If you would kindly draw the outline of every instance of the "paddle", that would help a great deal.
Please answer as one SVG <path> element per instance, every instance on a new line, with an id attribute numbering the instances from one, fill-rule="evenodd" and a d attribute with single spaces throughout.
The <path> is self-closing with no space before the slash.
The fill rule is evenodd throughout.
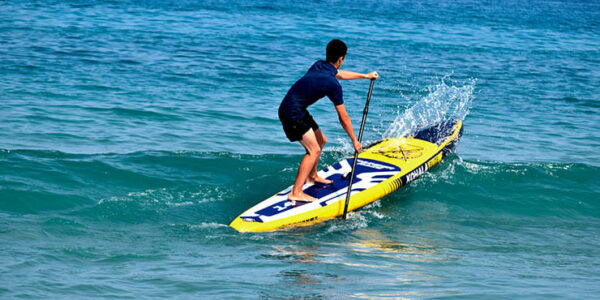
<path id="1" fill-rule="evenodd" d="M 358 156 L 359 153 L 355 151 L 353 163 L 350 175 L 350 179 L 347 192 L 342 219 L 345 221 L 350 198 L 351 189 L 353 182 Z M 370 85 L 365 106 L 361 123 L 358 139 L 359 143 L 361 142 L 367 115 L 371 96 L 374 83 L 375 79 L 371 79 Z"/>

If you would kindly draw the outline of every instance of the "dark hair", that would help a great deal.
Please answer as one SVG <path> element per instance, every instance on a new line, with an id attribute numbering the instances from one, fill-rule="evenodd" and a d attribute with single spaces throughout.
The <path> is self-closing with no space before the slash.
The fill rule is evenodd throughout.
<path id="1" fill-rule="evenodd" d="M 341 57 L 345 56 L 347 52 L 347 47 L 345 43 L 338 39 L 332 39 L 328 44 L 326 50 L 326 59 L 328 62 L 335 63 Z"/>

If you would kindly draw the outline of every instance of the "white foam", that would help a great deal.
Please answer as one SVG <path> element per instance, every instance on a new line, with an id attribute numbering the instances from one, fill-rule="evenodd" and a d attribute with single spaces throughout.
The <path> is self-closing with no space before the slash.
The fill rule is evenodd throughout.
<path id="1" fill-rule="evenodd" d="M 363 211 L 356 212 L 348 212 L 346 222 L 331 222 L 330 226 L 327 230 L 329 233 L 341 231 L 354 230 L 362 228 L 366 228 L 368 226 L 368 222 L 367 217 L 363 216 Z"/>
<path id="2" fill-rule="evenodd" d="M 166 204 L 167 205 L 171 207 L 177 207 L 193 205 L 195 203 L 190 201 L 180 202 L 173 202 L 167 201 Z"/>
<path id="3" fill-rule="evenodd" d="M 474 98 L 473 92 L 475 87 L 476 79 L 471 79 L 462 83 L 451 79 L 448 74 L 440 80 L 440 83 L 428 86 L 425 90 L 427 95 L 417 100 L 394 119 L 394 121 L 387 128 L 383 134 L 382 138 L 392 138 L 405 137 L 413 135 L 420 130 L 453 119 L 464 119 L 468 113 Z"/>
<path id="4" fill-rule="evenodd" d="M 217 223 L 211 222 L 207 222 L 209 223 L 203 223 L 191 225 L 189 225 L 190 230 L 191 229 L 208 229 L 221 228 L 228 227 L 228 225 L 224 224 Z"/>
<path id="5" fill-rule="evenodd" d="M 114 196 L 99 200 L 98 205 L 107 202 L 132 202 L 132 201 L 140 203 L 151 204 L 164 204 L 171 207 L 185 206 L 209 202 L 224 201 L 224 197 L 230 192 L 220 187 L 208 186 L 199 186 L 192 190 L 183 190 L 162 188 L 158 189 L 149 189 L 142 191 L 130 192 L 123 196 Z"/>

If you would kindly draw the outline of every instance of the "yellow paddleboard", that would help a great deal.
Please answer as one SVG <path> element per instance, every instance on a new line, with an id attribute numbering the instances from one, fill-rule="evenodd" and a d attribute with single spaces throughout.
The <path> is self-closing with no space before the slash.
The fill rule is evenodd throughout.
<path id="1" fill-rule="evenodd" d="M 359 154 L 352 187 L 348 211 L 352 211 L 368 204 L 392 192 L 418 177 L 440 161 L 444 155 L 455 147 L 462 132 L 462 121 L 450 121 L 423 130 L 411 137 L 388 139 L 378 142 Z M 347 158 L 318 172 L 322 178 L 333 180 L 333 184 L 328 185 L 318 184 L 307 184 L 302 188 L 305 193 L 318 199 L 312 202 L 291 201 L 287 199 L 291 186 L 252 207 L 233 220 L 230 226 L 241 232 L 252 232 L 271 231 L 285 227 L 309 225 L 339 216 L 343 214 L 350 173 L 354 158 Z"/>

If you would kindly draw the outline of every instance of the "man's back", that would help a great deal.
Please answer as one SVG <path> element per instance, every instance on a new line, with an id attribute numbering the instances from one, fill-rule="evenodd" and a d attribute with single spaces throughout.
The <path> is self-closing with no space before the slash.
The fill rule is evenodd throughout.
<path id="1" fill-rule="evenodd" d="M 284 98 L 279 108 L 280 113 L 290 119 L 296 120 L 304 117 L 307 107 L 314 103 L 325 96 L 328 96 L 335 105 L 343 104 L 343 94 L 341 86 L 336 78 L 337 70 L 333 65 L 325 61 L 316 61 L 309 69 L 306 74 L 295 83 L 290 89 Z"/>

